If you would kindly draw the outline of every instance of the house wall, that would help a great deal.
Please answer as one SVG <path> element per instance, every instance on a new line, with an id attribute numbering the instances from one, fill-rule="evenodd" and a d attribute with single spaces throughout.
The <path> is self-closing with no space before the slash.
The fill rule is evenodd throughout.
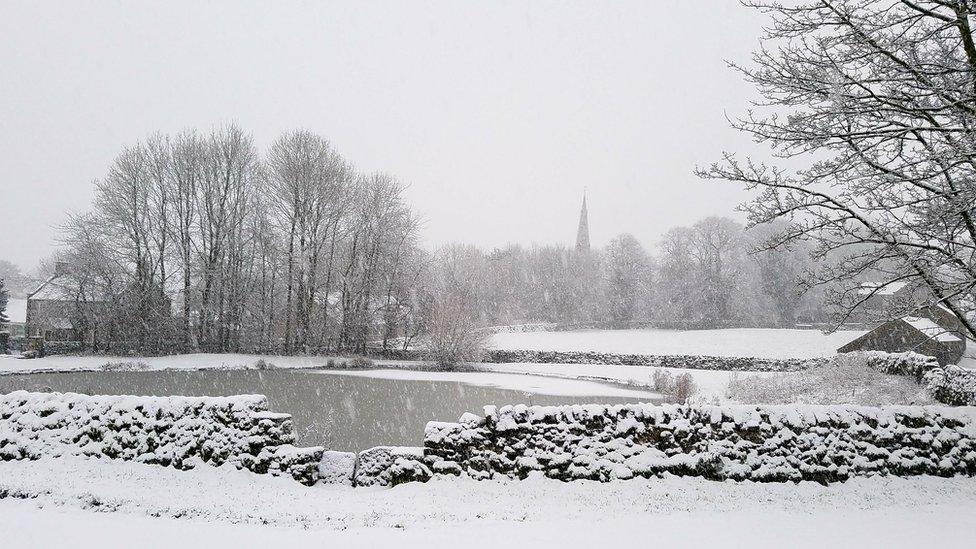
<path id="1" fill-rule="evenodd" d="M 935 357 L 941 365 L 957 363 L 965 351 L 965 341 L 943 342 L 936 341 L 926 336 L 905 322 L 899 319 L 888 322 L 846 345 L 838 349 L 839 353 L 874 350 L 892 353 L 911 351 Z"/>

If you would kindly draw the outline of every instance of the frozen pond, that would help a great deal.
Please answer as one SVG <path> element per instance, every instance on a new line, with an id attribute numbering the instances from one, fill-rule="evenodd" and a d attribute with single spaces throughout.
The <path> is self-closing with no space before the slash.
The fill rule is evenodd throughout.
<path id="1" fill-rule="evenodd" d="M 481 414 L 483 405 L 530 404 L 624 403 L 651 400 L 633 397 L 552 395 L 478 385 L 443 379 L 396 379 L 330 372 L 326 376 L 320 371 L 304 369 L 282 369 L 278 370 L 171 370 L 124 372 L 71 372 L 0 375 L 0 394 L 16 390 L 72 392 L 99 394 L 218 396 L 241 394 L 265 394 L 273 411 L 293 414 L 295 431 L 300 445 L 322 445 L 334 450 L 359 450 L 379 445 L 421 445 L 425 423 L 431 420 L 454 421 L 465 411 Z"/>

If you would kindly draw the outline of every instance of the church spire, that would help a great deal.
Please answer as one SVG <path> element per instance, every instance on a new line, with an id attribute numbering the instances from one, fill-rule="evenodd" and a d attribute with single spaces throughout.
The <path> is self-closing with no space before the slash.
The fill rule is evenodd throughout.
<path id="1" fill-rule="evenodd" d="M 590 249 L 590 243 L 588 225 L 588 220 L 586 200 L 586 195 L 584 190 L 582 205 L 579 222 L 576 243 L 576 251 L 582 253 L 589 253 Z"/>

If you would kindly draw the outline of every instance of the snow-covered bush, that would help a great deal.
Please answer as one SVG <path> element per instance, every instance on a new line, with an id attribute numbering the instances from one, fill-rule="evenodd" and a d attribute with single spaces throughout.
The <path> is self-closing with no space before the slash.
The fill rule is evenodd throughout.
<path id="1" fill-rule="evenodd" d="M 943 368 L 935 368 L 926 373 L 923 380 L 927 392 L 936 400 L 944 404 L 960 406 L 976 406 L 976 371 L 966 369 L 953 365 L 948 365 Z"/>
<path id="2" fill-rule="evenodd" d="M 665 474 L 702 476 L 706 478 L 763 481 L 840 481 L 854 476 L 885 475 L 976 475 L 976 410 L 912 406 L 872 407 L 838 406 L 704 406 L 635 404 L 610 406 L 586 405 L 552 407 L 524 406 L 486 407 L 484 418 L 466 414 L 457 423 L 429 422 L 425 435 L 425 457 L 435 471 L 462 471 L 474 478 L 524 478 L 534 473 L 562 480 L 587 479 L 604 481 Z"/>

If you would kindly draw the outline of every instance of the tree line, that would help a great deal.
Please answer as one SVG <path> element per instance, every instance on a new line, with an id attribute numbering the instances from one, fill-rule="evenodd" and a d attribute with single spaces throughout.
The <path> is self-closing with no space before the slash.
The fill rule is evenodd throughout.
<path id="1" fill-rule="evenodd" d="M 52 261 L 70 266 L 57 280 L 57 287 L 76 303 L 70 320 L 89 350 L 113 352 L 187 352 L 364 353 L 396 347 L 405 348 L 420 338 L 436 342 L 442 355 L 455 356 L 452 347 L 477 348 L 483 338 L 473 333 L 484 327 L 536 322 L 617 328 L 639 325 L 679 328 L 711 328 L 741 326 L 783 327 L 826 321 L 821 292 L 803 292 L 797 281 L 811 265 L 808 248 L 768 249 L 752 253 L 774 227 L 746 228 L 729 218 L 714 217 L 667 231 L 652 254 L 632 235 L 620 234 L 603 248 L 583 253 L 559 245 L 509 246 L 488 251 L 466 244 L 451 244 L 429 253 L 418 240 L 420 221 L 404 200 L 404 185 L 386 173 L 360 173 L 322 137 L 304 130 L 283 133 L 262 155 L 244 130 L 232 125 L 206 133 L 190 130 L 174 135 L 155 134 L 122 150 L 98 182 L 90 212 L 70 215 L 59 231 L 62 248 Z"/>
<path id="2" fill-rule="evenodd" d="M 249 134 L 233 124 L 206 133 L 190 130 L 174 135 L 155 134 L 122 150 L 97 182 L 90 212 L 69 215 L 60 232 L 61 251 L 51 261 L 69 266 L 55 284 L 74 303 L 71 322 L 89 350 L 112 352 L 182 352 L 367 353 L 378 349 L 405 348 L 421 338 L 436 343 L 445 359 L 479 347 L 483 338 L 473 333 L 484 327 L 536 322 L 616 328 L 643 325 L 677 328 L 784 327 L 826 321 L 822 292 L 805 290 L 797 282 L 812 265 L 809 246 L 754 250 L 779 227 L 774 223 L 750 229 L 728 218 L 714 217 L 667 231 L 652 254 L 633 235 L 621 234 L 602 248 L 583 253 L 560 245 L 510 246 L 488 251 L 466 244 L 450 244 L 430 253 L 419 243 L 420 220 L 404 200 L 405 185 L 386 173 L 362 173 L 341 156 L 325 138 L 304 130 L 285 132 L 262 154 Z"/>
<path id="3" fill-rule="evenodd" d="M 71 265 L 68 274 L 57 281 L 79 302 L 74 328 L 89 334 L 93 347 L 119 351 L 188 351 L 365 352 L 368 342 L 418 333 L 426 298 L 415 290 L 425 262 L 416 241 L 419 221 L 404 200 L 404 184 L 384 173 L 360 173 L 321 136 L 302 130 L 283 133 L 262 156 L 249 135 L 237 126 L 227 126 L 205 134 L 189 130 L 173 136 L 157 134 L 126 148 L 115 158 L 106 175 L 95 183 L 95 198 L 90 213 L 72 215 L 60 230 L 63 247 L 56 260 Z"/>
<path id="4" fill-rule="evenodd" d="M 619 328 L 642 326 L 674 328 L 767 327 L 792 327 L 799 323 L 824 323 L 829 321 L 822 289 L 809 290 L 800 283 L 813 263 L 805 247 L 757 251 L 771 227 L 748 229 L 729 218 L 709 217 L 687 227 L 672 228 L 663 237 L 652 254 L 632 234 L 620 234 L 602 248 L 583 253 L 562 245 L 511 246 L 487 251 L 465 244 L 448 245 L 439 255 L 441 270 L 466 272 L 462 284 L 471 312 L 483 326 L 501 326 L 531 322 L 553 323 L 568 326 Z"/>

